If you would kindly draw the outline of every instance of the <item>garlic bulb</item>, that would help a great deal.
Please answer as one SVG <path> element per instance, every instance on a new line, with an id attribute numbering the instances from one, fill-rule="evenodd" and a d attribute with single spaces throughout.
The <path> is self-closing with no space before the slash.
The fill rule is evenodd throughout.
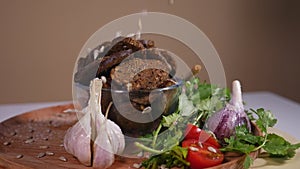
<path id="1" fill-rule="evenodd" d="M 85 115 L 71 128 L 67 132 L 64 139 L 64 144 L 66 151 L 73 155 L 83 164 L 87 166 L 92 166 L 96 168 L 107 168 L 113 164 L 114 160 L 114 154 L 121 154 L 125 147 L 125 139 L 123 134 L 119 126 L 112 121 L 108 119 L 102 114 L 101 109 L 101 100 L 102 80 L 96 78 L 91 81 L 90 90 L 90 98 L 87 106 L 82 110 Z"/>
<path id="2" fill-rule="evenodd" d="M 245 113 L 242 99 L 241 86 L 239 81 L 235 80 L 232 84 L 232 96 L 230 101 L 224 108 L 219 111 L 215 113 L 210 117 L 208 119 L 206 123 L 206 128 L 213 132 L 220 141 L 224 141 L 224 138 L 228 138 L 233 135 L 235 134 L 235 127 L 245 125 L 248 129 L 250 132 L 251 128 L 251 127 L 249 119 L 246 113 Z"/>

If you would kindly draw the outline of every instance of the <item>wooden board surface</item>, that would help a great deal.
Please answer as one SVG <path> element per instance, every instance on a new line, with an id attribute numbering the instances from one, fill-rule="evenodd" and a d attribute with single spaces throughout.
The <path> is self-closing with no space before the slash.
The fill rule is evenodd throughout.
<path id="1" fill-rule="evenodd" d="M 56 168 L 71 168 L 75 169 L 90 168 L 80 164 L 76 158 L 66 152 L 63 146 L 63 140 L 66 130 L 74 124 L 76 123 L 77 119 L 76 113 L 64 113 L 64 110 L 71 109 L 74 107 L 70 104 L 66 105 L 51 107 L 33 111 L 17 116 L 0 123 L 0 168 Z M 127 169 L 134 168 L 133 163 L 140 163 L 141 159 L 133 158 L 135 159 L 117 157 L 115 163 L 109 168 L 114 169 L 118 168 L 121 169 Z M 210 169 L 231 168 L 235 169 L 242 167 L 243 157 L 230 159 L 231 161 L 217 167 L 213 167 Z M 39 158 L 38 153 L 45 153 L 47 152 L 54 153 L 53 155 L 49 155 Z M 62 156 L 68 160 L 65 162 L 59 159 Z M 23 156 L 22 158 L 18 158 L 19 154 Z"/>
<path id="2" fill-rule="evenodd" d="M 71 105 L 64 105 L 62 106 L 57 106 L 38 110 L 26 113 L 12 118 L 5 121 L 0 124 L 0 168 L 75 168 L 73 169 L 81 168 L 92 168 L 90 167 L 85 167 L 81 164 L 71 155 L 67 153 L 62 145 L 64 136 L 67 129 L 73 125 L 77 120 L 76 113 L 65 113 L 62 111 L 74 107 Z M 118 157 L 112 168 L 133 168 L 132 165 L 141 160 L 137 159 L 122 158 Z M 55 153 L 52 155 L 47 155 L 41 158 L 37 157 L 39 153 L 45 153 L 47 152 Z M 67 162 L 62 161 L 58 158 L 62 156 L 67 158 Z M 17 155 L 23 155 L 23 157 L 18 159 Z"/>

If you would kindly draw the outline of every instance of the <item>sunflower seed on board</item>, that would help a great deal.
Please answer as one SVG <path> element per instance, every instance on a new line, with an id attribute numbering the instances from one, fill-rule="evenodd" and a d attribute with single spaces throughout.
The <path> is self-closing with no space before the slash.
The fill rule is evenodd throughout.
<path id="1" fill-rule="evenodd" d="M 18 159 L 24 158 L 23 157 L 23 155 L 21 154 L 19 154 L 15 157 Z"/>
<path id="2" fill-rule="evenodd" d="M 135 156 L 139 157 L 143 157 L 144 154 L 142 150 L 141 152 L 140 152 Z"/>
<path id="3" fill-rule="evenodd" d="M 11 144 L 11 142 L 7 141 L 2 144 L 5 146 L 7 146 Z"/>
<path id="4" fill-rule="evenodd" d="M 48 149 L 50 147 L 47 145 L 43 145 L 38 147 L 41 149 Z"/>
<path id="5" fill-rule="evenodd" d="M 53 156 L 55 153 L 54 152 L 46 151 L 46 155 L 49 156 Z"/>
<path id="6" fill-rule="evenodd" d="M 33 139 L 33 136 L 28 136 L 25 138 L 29 139 Z"/>
<path id="7" fill-rule="evenodd" d="M 26 140 L 25 139 L 25 144 L 29 144 L 35 141 L 33 140 L 35 139 L 31 138 Z"/>
<path id="8" fill-rule="evenodd" d="M 133 167 L 139 169 L 137 168 L 141 168 L 142 164 L 140 163 L 141 164 L 135 163 L 134 162 Z"/>
<path id="9" fill-rule="evenodd" d="M 59 159 L 60 160 L 64 162 L 67 162 L 68 161 L 66 157 L 62 156 L 60 156 Z"/>
<path id="10" fill-rule="evenodd" d="M 10 136 L 14 136 L 18 134 L 16 133 L 18 132 L 14 131 L 10 133 Z"/>
<path id="11" fill-rule="evenodd" d="M 46 156 L 46 153 L 42 152 L 37 155 L 38 158 L 42 158 L 42 157 Z"/>

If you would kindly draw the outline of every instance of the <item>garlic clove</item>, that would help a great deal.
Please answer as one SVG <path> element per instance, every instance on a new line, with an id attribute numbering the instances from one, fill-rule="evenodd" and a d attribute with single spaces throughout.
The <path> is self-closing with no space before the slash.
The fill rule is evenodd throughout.
<path id="1" fill-rule="evenodd" d="M 91 112 L 93 116 L 92 117 L 92 121 L 94 122 L 94 126 L 92 126 L 96 129 L 94 130 L 94 134 L 96 137 L 93 144 L 93 167 L 98 168 L 105 169 L 112 165 L 114 161 L 114 154 L 112 150 L 112 145 L 107 132 L 107 127 L 106 123 L 107 121 L 101 111 L 101 107 L 99 107 L 100 113 L 99 111 L 95 112 Z M 93 81 L 93 86 L 97 86 L 97 81 Z M 99 97 L 101 97 L 101 93 L 100 92 Z M 101 86 L 100 89 L 101 91 Z"/>
<path id="2" fill-rule="evenodd" d="M 83 164 L 87 166 L 91 166 L 91 149 L 90 145 L 91 141 L 91 130 L 90 123 L 91 117 L 90 119 L 90 114 L 86 113 L 73 127 L 69 128 L 65 135 L 64 140 L 64 144 L 65 150 L 69 153 L 73 155 Z"/>
<path id="3" fill-rule="evenodd" d="M 112 149 L 113 153 L 118 154 L 122 154 L 125 148 L 125 139 L 123 134 L 119 126 L 112 121 L 111 120 L 107 120 L 107 126 L 109 126 L 109 128 L 107 128 L 107 131 L 109 139 L 112 143 Z"/>
<path id="4" fill-rule="evenodd" d="M 94 151 L 93 158 L 93 167 L 98 168 L 105 169 L 112 165 L 114 161 L 114 154 L 112 151 L 112 144 L 111 144 L 107 133 L 106 132 L 102 132 L 101 136 L 98 136 L 95 141 L 93 147 L 93 153 Z M 97 128 L 99 129 L 103 128 L 104 130 L 105 126 L 99 126 L 98 124 Z M 98 128 L 99 127 L 101 128 Z"/>
<path id="5" fill-rule="evenodd" d="M 244 107 L 242 97 L 241 85 L 239 81 L 238 80 L 234 80 L 232 83 L 232 95 L 231 99 L 230 104 L 236 108 L 238 112 L 239 111 L 244 111 Z"/>

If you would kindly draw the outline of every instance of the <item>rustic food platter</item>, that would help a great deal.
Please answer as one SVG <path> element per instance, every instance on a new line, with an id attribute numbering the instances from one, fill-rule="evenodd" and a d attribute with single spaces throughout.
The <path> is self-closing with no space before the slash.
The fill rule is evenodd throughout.
<path id="1" fill-rule="evenodd" d="M 63 146 L 63 139 L 66 131 L 70 127 L 78 120 L 75 112 L 64 112 L 68 109 L 73 109 L 73 105 L 71 104 L 50 107 L 29 112 L 23 114 L 9 119 L 1 123 L 0 124 L 0 168 L 67 168 L 71 168 L 75 169 L 80 168 L 92 168 L 83 166 L 76 158 L 66 152 Z M 260 159 L 257 159 L 253 167 L 258 168 L 266 168 L 270 167 L 285 168 L 294 168 L 300 163 L 299 158 L 300 160 L 299 149 L 297 155 L 292 159 L 286 162 L 283 162 L 279 160 L 269 159 L 264 160 Z M 134 165 L 140 163 L 143 159 L 133 158 L 133 159 L 121 157 L 117 157 L 115 163 L 109 168 L 117 168 L 122 169 L 135 168 Z M 238 157 L 227 158 L 227 162 L 219 166 L 213 167 L 210 169 L 230 168 L 234 169 L 241 168 L 244 158 L 245 157 L 242 156 Z M 258 154 L 257 151 L 251 155 L 256 158 Z M 291 141 L 295 141 L 294 139 L 290 139 Z"/>

